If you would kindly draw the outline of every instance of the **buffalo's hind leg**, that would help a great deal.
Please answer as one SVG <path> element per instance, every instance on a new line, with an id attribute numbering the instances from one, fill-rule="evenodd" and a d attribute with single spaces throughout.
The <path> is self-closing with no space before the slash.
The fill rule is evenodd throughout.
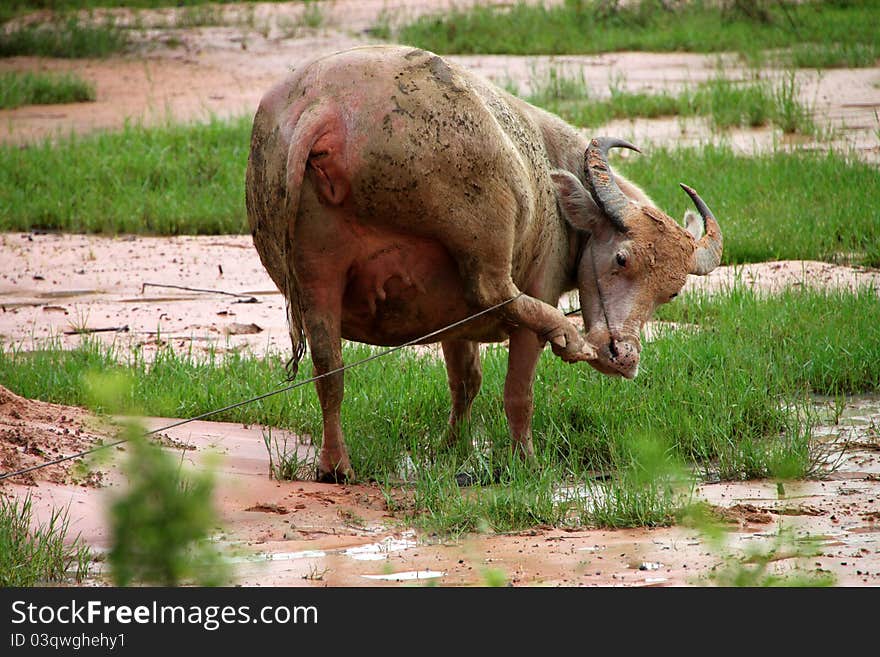
<path id="1" fill-rule="evenodd" d="M 322 441 L 317 470 L 317 481 L 327 483 L 341 483 L 354 478 L 341 427 L 341 409 L 344 393 L 344 376 L 343 371 L 318 379 L 315 383 L 322 412 L 323 426 Z M 341 351 L 341 321 L 339 308 L 313 302 L 305 313 L 305 329 L 311 353 L 315 377 L 343 367 Z"/>
<path id="2" fill-rule="evenodd" d="M 451 408 L 447 435 L 444 447 L 449 450 L 455 450 L 462 454 L 467 453 L 469 445 L 463 441 L 468 440 L 466 429 L 472 404 L 481 387 L 482 373 L 478 342 L 464 340 L 446 340 L 441 343 L 446 366 L 451 398 Z"/>

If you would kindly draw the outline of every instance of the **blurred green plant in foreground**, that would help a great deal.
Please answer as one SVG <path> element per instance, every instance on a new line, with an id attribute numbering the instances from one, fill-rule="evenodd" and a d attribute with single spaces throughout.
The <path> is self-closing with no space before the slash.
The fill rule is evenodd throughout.
<path id="1" fill-rule="evenodd" d="M 697 528 L 713 553 L 721 556 L 721 563 L 712 569 L 705 583 L 725 587 L 828 587 L 836 584 L 836 577 L 830 572 L 819 569 L 811 570 L 805 567 L 802 562 L 821 553 L 819 538 L 808 535 L 797 536 L 792 529 L 780 525 L 776 534 L 768 539 L 750 547 L 740 556 L 730 555 L 727 545 L 728 530 L 719 517 L 715 508 L 704 502 L 697 502 L 684 509 L 678 519 L 680 524 Z M 783 561 L 789 561 L 783 568 L 773 565 Z"/>
<path id="2" fill-rule="evenodd" d="M 122 468 L 128 480 L 128 487 L 111 502 L 109 512 L 112 546 L 107 556 L 114 585 L 151 584 L 170 586 L 192 583 L 203 586 L 218 586 L 229 582 L 231 573 L 220 552 L 209 539 L 218 524 L 213 503 L 214 476 L 211 468 L 198 472 L 186 472 L 173 456 L 148 439 L 137 420 L 128 420 L 124 425 L 122 437 L 126 439 L 127 457 Z M 123 400 L 130 399 L 131 380 L 120 373 L 105 375 L 93 373 L 87 376 L 86 384 L 90 394 L 111 412 L 132 414 Z"/>

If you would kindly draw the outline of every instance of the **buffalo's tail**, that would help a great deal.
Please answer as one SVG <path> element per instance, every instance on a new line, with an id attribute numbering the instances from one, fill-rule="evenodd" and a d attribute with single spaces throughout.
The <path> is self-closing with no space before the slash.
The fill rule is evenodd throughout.
<path id="1" fill-rule="evenodd" d="M 309 155 L 315 142 L 326 129 L 330 109 L 319 102 L 309 106 L 292 106 L 284 110 L 281 117 L 261 106 L 255 117 L 246 177 L 246 203 L 248 219 L 254 244 L 267 271 L 285 298 L 292 354 L 287 364 L 288 378 L 292 379 L 297 373 L 298 365 L 306 351 L 302 298 L 294 261 L 295 227 L 301 190 Z"/>

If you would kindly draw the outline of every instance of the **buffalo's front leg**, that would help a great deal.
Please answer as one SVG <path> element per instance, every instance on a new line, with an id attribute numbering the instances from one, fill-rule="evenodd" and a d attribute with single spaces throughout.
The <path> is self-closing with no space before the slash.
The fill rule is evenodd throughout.
<path id="1" fill-rule="evenodd" d="M 465 292 L 467 300 L 477 308 L 486 308 L 507 301 L 497 312 L 513 325 L 529 328 L 543 340 L 550 342 L 554 353 L 567 362 L 593 361 L 598 357 L 595 348 L 584 340 L 572 322 L 557 308 L 535 297 L 522 293 L 511 278 L 509 261 L 505 261 L 502 267 L 493 267 L 490 263 L 492 259 L 473 255 L 468 257 L 462 256 L 459 261 L 463 279 L 466 283 Z"/>
<path id="2" fill-rule="evenodd" d="M 597 360 L 596 349 L 580 335 L 573 323 L 556 308 L 534 297 L 524 295 L 508 305 L 503 310 L 511 320 L 524 328 L 527 327 L 540 338 L 542 347 L 545 341 L 550 343 L 553 353 L 569 363 Z"/>
<path id="3" fill-rule="evenodd" d="M 534 332 L 522 326 L 510 334 L 508 368 L 504 389 L 504 406 L 511 434 L 513 450 L 527 459 L 534 455 L 531 433 L 531 426 L 533 414 L 533 385 L 536 368 L 544 343 Z"/>
<path id="4" fill-rule="evenodd" d="M 342 371 L 319 379 L 315 383 L 322 412 L 323 423 L 322 442 L 317 471 L 317 480 L 321 482 L 339 483 L 353 478 L 354 474 L 350 462 L 341 427 L 341 409 L 344 393 L 344 376 Z M 311 352 L 315 376 L 342 368 L 340 315 L 331 308 L 312 306 L 305 314 L 305 329 Z"/>
<path id="5" fill-rule="evenodd" d="M 471 406 L 481 387 L 482 373 L 478 343 L 465 340 L 448 340 L 441 342 L 446 366 L 451 397 L 451 407 L 446 445 L 447 448 L 466 448 L 467 445 L 462 444 L 462 425 L 466 425 L 470 417 Z"/>

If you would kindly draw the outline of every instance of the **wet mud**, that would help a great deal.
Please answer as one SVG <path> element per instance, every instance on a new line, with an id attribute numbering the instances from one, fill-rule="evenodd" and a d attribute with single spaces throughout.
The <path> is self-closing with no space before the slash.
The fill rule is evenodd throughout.
<path id="1" fill-rule="evenodd" d="M 159 441 L 192 468 L 217 468 L 215 503 L 224 529 L 216 537 L 233 569 L 237 583 L 247 586 L 405 586 L 431 584 L 450 586 L 484 586 L 499 579 L 512 586 L 711 586 L 715 572 L 741 564 L 753 553 L 776 548 L 782 530 L 794 547 L 777 549 L 770 566 L 772 573 L 833 574 L 838 584 L 850 586 L 880 585 L 880 434 L 880 400 L 875 396 L 852 399 L 836 422 L 816 431 L 831 447 L 834 466 L 820 479 L 784 483 L 782 494 L 777 481 L 704 483 L 696 489 L 695 499 L 710 503 L 729 530 L 723 547 L 713 544 L 700 530 L 683 526 L 611 530 L 538 527 L 514 534 L 472 534 L 456 540 L 418 532 L 388 510 L 383 492 L 375 485 L 336 485 L 305 481 L 276 481 L 270 478 L 262 428 L 231 423 L 195 422 L 162 432 Z M 105 506 L 122 482 L 116 462 L 125 455 L 125 446 L 118 448 L 104 468 L 101 487 L 64 483 L 52 474 L 40 474 L 38 481 L 9 480 L 0 489 L 2 495 L 32 496 L 38 521 L 45 519 L 54 507 L 69 507 L 72 527 L 99 553 L 110 547 Z M 79 409 L 40 403 L 45 423 L 65 426 L 65 418 L 85 414 Z M 273 429 L 275 438 L 297 445 L 302 459 L 313 457 L 312 448 L 293 437 Z M 108 583 L 100 563 L 93 565 L 89 584 Z M 72 435 L 64 434 L 57 446 L 61 452 L 79 447 Z M 154 430 L 172 423 L 168 418 L 147 418 L 144 426 Z M 808 538 L 814 545 L 810 557 L 795 547 Z M 0 404 L 0 423 L 5 422 L 9 407 Z M 828 401 L 816 400 L 819 409 Z"/>
<path id="2" fill-rule="evenodd" d="M 387 509 L 383 492 L 373 485 L 326 485 L 311 481 L 278 482 L 270 478 L 262 428 L 223 423 L 194 422 L 163 433 L 159 443 L 199 469 L 219 454 L 216 501 L 224 528 L 218 537 L 241 585 L 342 586 L 485 585 L 498 579 L 515 586 L 683 586 L 713 583 L 712 575 L 756 550 L 772 547 L 781 530 L 817 540 L 817 552 L 809 558 L 782 551 L 769 566 L 777 572 L 831 573 L 842 586 L 880 586 L 880 403 L 875 396 L 850 400 L 839 419 L 815 430 L 818 440 L 828 445 L 829 469 L 823 478 L 785 483 L 782 493 L 776 481 L 703 483 L 695 495 L 715 507 L 730 529 L 723 547 L 711 545 L 699 530 L 683 526 L 619 530 L 536 528 L 512 535 L 473 534 L 455 541 L 418 532 Z M 250 236 L 154 238 L 8 233 L 0 236 L 0 341 L 28 350 L 52 343 L 75 348 L 86 336 L 121 347 L 140 346 L 148 357 L 162 344 L 208 350 L 290 350 L 283 300 L 258 260 Z M 319 29 L 298 26 L 300 5 L 259 5 L 252 21 L 184 30 L 164 28 L 173 10 L 145 12 L 140 19 L 151 25 L 135 55 L 105 60 L 70 61 L 23 57 L 0 59 L 0 70 L 74 71 L 97 86 L 97 102 L 0 110 L 4 143 L 19 143 L 122 126 L 127 120 L 152 124 L 254 114 L 260 96 L 301 60 L 373 41 L 371 30 L 383 8 L 391 8 L 397 21 L 450 3 L 422 1 L 336 0 Z M 622 72 L 627 90 L 674 90 L 712 77 L 715 58 L 688 54 L 616 53 L 589 57 L 517 57 L 478 55 L 449 58 L 500 83 L 511 81 L 526 92 L 532 74 L 555 66 L 579 74 L 601 95 Z M 83 410 L 22 399 L 0 387 L 0 471 L 24 467 L 84 449 L 113 432 Z M 874 113 L 880 105 L 880 68 L 798 73 L 803 101 L 836 130 L 832 142 L 868 161 L 880 161 L 880 138 Z M 69 508 L 71 525 L 97 552 L 109 548 L 106 503 L 123 482 L 112 460 L 90 479 L 79 479 L 71 466 L 56 466 L 0 484 L 0 495 L 32 496 L 38 522 L 60 506 Z M 878 272 L 816 262 L 784 262 L 720 268 L 709 276 L 689 279 L 688 288 L 719 289 L 738 280 L 770 293 L 790 284 L 841 287 L 880 283 Z M 718 139 L 701 120 L 665 118 L 614 122 L 602 129 L 641 144 L 695 144 Z M 738 152 L 756 152 L 786 139 L 771 129 L 733 130 L 722 135 Z M 146 282 L 244 294 L 256 304 L 222 294 L 151 287 Z M 100 564 L 94 564 L 89 583 L 108 583 Z M 147 428 L 165 426 L 167 419 L 149 418 Z M 305 459 L 311 447 L 299 445 Z"/>

